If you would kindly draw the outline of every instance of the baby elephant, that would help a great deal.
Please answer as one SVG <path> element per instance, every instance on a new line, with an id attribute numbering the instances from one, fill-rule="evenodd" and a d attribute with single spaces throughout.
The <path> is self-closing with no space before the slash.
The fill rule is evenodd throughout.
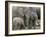
<path id="1" fill-rule="evenodd" d="M 25 27 L 23 19 L 19 17 L 14 17 L 13 20 L 13 30 L 16 30 L 25 29 Z"/>

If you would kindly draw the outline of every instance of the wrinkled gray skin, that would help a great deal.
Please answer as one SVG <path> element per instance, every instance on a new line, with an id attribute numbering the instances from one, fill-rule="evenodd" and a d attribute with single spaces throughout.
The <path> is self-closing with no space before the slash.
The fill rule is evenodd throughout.
<path id="1" fill-rule="evenodd" d="M 32 27 L 35 28 L 36 23 L 38 19 L 37 12 L 36 14 L 36 9 L 34 8 L 28 8 L 30 7 L 23 8 L 19 8 L 17 7 L 13 15 L 13 16 L 18 17 L 22 17 L 20 18 L 25 19 L 24 24 L 26 30 L 27 29 L 32 29 Z M 25 14 L 25 18 L 24 17 Z M 23 25 L 23 24 L 22 23 L 22 25 Z"/>

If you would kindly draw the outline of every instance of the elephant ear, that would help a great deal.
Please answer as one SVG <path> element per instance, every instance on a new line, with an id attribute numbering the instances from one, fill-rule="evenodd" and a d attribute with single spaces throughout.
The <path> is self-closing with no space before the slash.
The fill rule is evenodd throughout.
<path id="1" fill-rule="evenodd" d="M 38 18 L 37 15 L 37 13 L 35 12 L 31 12 L 31 17 L 32 19 L 37 18 Z"/>
<path id="2" fill-rule="evenodd" d="M 23 7 L 19 7 L 18 9 L 18 13 L 20 16 L 24 16 Z"/>

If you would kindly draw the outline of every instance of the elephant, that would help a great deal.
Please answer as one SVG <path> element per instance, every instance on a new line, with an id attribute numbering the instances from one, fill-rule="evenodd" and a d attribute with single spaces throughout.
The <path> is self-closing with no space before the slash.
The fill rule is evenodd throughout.
<path id="1" fill-rule="evenodd" d="M 19 17 L 14 17 L 13 20 L 13 30 L 18 30 L 25 29 L 25 27 L 23 19 Z"/>
<path id="2" fill-rule="evenodd" d="M 25 24 L 27 28 L 27 29 L 31 29 L 34 28 L 34 30 L 38 19 L 38 16 L 35 9 L 33 8 L 27 7 L 29 8 L 25 8 L 24 13 L 25 11 L 25 23 L 27 24 Z"/>

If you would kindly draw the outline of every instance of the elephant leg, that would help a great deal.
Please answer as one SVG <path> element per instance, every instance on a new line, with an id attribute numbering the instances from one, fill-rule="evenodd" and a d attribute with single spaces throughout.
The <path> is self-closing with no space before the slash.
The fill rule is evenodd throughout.
<path id="1" fill-rule="evenodd" d="M 35 30 L 37 23 L 36 25 L 38 18 L 37 16 L 32 17 L 35 18 L 31 21 L 33 21 L 33 26 Z"/>
<path id="2" fill-rule="evenodd" d="M 29 18 L 31 17 L 27 16 L 26 17 L 26 26 L 27 30 L 29 26 Z"/>
<path id="3" fill-rule="evenodd" d="M 29 19 L 29 27 L 27 28 L 32 29 L 32 23 L 33 25 L 32 19 Z"/>

